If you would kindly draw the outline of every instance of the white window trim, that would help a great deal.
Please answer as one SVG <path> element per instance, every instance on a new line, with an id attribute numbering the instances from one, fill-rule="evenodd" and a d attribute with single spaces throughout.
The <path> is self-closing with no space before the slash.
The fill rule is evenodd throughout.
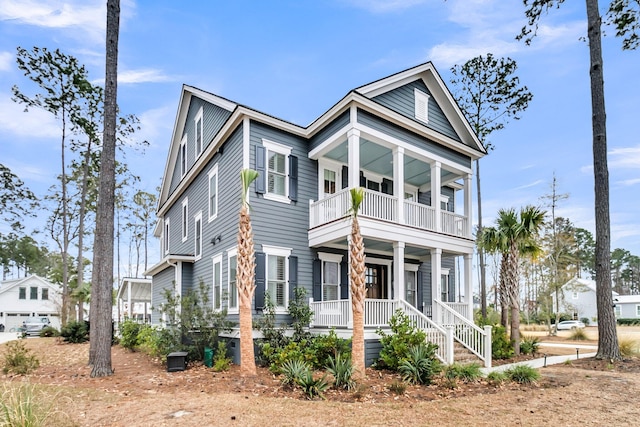
<path id="1" fill-rule="evenodd" d="M 321 298 L 323 301 L 325 281 L 324 274 L 324 262 L 330 262 L 338 264 L 338 299 L 340 299 L 340 285 L 341 270 L 342 266 L 341 264 L 344 258 L 343 255 L 329 253 L 319 252 L 318 257 L 321 262 Z"/>
<path id="2" fill-rule="evenodd" d="M 415 273 L 415 298 L 416 308 L 420 309 L 422 309 L 417 307 L 419 289 L 418 288 L 418 280 L 417 273 L 419 270 L 419 265 L 415 264 L 405 264 L 404 267 L 405 272 Z M 405 289 L 405 293 L 404 298 L 406 301 L 406 293 L 407 289 Z M 407 302 L 411 304 L 408 300 Z M 406 285 L 406 280 L 405 283 Z"/>
<path id="3" fill-rule="evenodd" d="M 614 316 L 619 317 L 622 315 L 622 308 L 620 304 L 618 303 L 619 304 L 615 304 L 614 311 Z"/>
<path id="4" fill-rule="evenodd" d="M 342 163 L 337 162 L 323 158 L 318 160 L 318 191 L 319 199 L 321 199 L 324 193 L 324 171 L 325 169 L 333 171 L 336 173 L 336 192 L 341 191 L 342 177 Z"/>
<path id="5" fill-rule="evenodd" d="M 170 250 L 170 218 L 165 218 L 164 223 L 163 231 L 164 237 L 163 239 L 164 243 L 164 253 L 165 255 L 169 254 Z"/>
<path id="6" fill-rule="evenodd" d="M 429 123 L 428 105 L 430 96 L 419 89 L 415 88 L 414 91 L 415 101 L 414 110 L 414 114 L 416 119 L 425 123 Z M 424 104 L 424 110 L 420 107 Z"/>
<path id="7" fill-rule="evenodd" d="M 636 317 L 640 317 L 640 305 L 636 305 Z"/>
<path id="8" fill-rule="evenodd" d="M 180 146 L 179 156 L 180 168 L 180 175 L 182 179 L 186 174 L 187 170 L 187 135 L 185 134 L 181 141 Z"/>
<path id="9" fill-rule="evenodd" d="M 188 211 L 188 197 L 185 197 L 185 198 L 182 203 L 181 213 L 182 215 L 181 228 L 182 226 L 182 242 L 185 242 L 188 238 L 188 227 L 189 222 L 188 219 L 189 218 Z"/>
<path id="10" fill-rule="evenodd" d="M 202 215 L 202 211 L 199 211 L 194 217 L 194 249 L 195 261 L 196 261 L 202 258 L 203 242 L 203 228 Z M 198 220 L 200 224 L 200 235 L 199 248 L 198 245 L 198 241 L 197 236 L 198 232 L 197 228 Z"/>
<path id="11" fill-rule="evenodd" d="M 292 250 L 291 248 L 280 247 L 267 245 L 262 245 L 262 250 L 265 254 L 265 294 L 268 289 L 268 283 L 269 279 L 268 270 L 268 256 L 280 256 L 285 257 L 285 272 L 284 307 L 275 307 L 275 313 L 288 313 L 289 293 L 289 289 L 290 285 L 289 280 L 289 260 Z"/>
<path id="12" fill-rule="evenodd" d="M 203 109 L 201 106 L 194 120 L 194 130 L 195 128 L 194 136 L 195 136 L 194 140 L 196 159 L 201 155 L 204 150 L 204 134 L 203 113 Z M 198 147 L 198 132 L 199 130 L 197 124 L 200 119 L 200 147 Z"/>
<path id="13" fill-rule="evenodd" d="M 288 198 L 289 194 L 289 158 L 293 148 L 270 140 L 263 139 L 262 141 L 264 148 L 268 151 L 266 152 L 265 167 L 266 177 L 264 199 L 270 200 L 288 204 L 292 201 Z M 285 157 L 285 194 L 283 195 L 269 193 L 268 188 L 268 181 L 269 167 L 268 163 L 269 151 L 284 155 Z"/>
<path id="14" fill-rule="evenodd" d="M 218 164 L 216 163 L 211 169 L 208 173 L 208 197 L 207 201 L 208 215 L 208 222 L 210 222 L 217 218 L 218 214 L 219 198 L 220 197 L 219 190 L 219 183 Z M 216 185 L 215 192 L 216 196 L 215 203 L 215 211 L 212 215 L 211 208 L 211 178 L 215 175 L 216 177 Z"/>
<path id="15" fill-rule="evenodd" d="M 223 257 L 221 253 L 212 256 L 212 309 L 215 311 L 221 311 L 223 308 L 223 302 L 222 298 L 224 285 L 223 285 L 222 262 Z M 218 262 L 220 264 L 219 275 L 218 279 L 220 286 L 220 294 L 216 296 L 215 289 L 215 266 Z M 216 307 L 216 300 L 219 299 L 219 303 L 220 307 L 218 310 Z"/>
<path id="16" fill-rule="evenodd" d="M 234 247 L 227 250 L 227 281 L 226 285 L 227 289 L 227 309 L 229 314 L 239 314 L 239 296 L 237 290 L 237 275 L 236 278 L 236 297 L 237 307 L 229 307 L 230 296 L 229 298 L 230 292 L 230 258 L 237 257 L 237 247 Z"/>

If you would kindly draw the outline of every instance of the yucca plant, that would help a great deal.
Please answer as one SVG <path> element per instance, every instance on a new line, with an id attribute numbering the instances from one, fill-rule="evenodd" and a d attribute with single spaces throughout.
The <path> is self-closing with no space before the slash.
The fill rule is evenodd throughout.
<path id="1" fill-rule="evenodd" d="M 453 382 L 458 379 L 462 380 L 464 382 L 473 382 L 477 380 L 482 377 L 482 374 L 480 365 L 476 363 L 467 364 L 463 365 L 461 364 L 455 363 L 450 365 L 445 368 L 445 378 L 448 380 Z"/>
<path id="2" fill-rule="evenodd" d="M 540 344 L 540 338 L 535 336 L 523 336 L 520 345 L 520 350 L 522 354 L 530 354 L 534 355 L 538 352 Z"/>
<path id="3" fill-rule="evenodd" d="M 327 370 L 334 378 L 334 387 L 349 390 L 355 389 L 356 381 L 352 378 L 354 369 L 349 357 L 338 353 L 335 358 L 329 357 L 327 368 Z"/>
<path id="4" fill-rule="evenodd" d="M 286 386 L 294 387 L 298 383 L 299 379 L 306 375 L 310 370 L 309 365 L 302 361 L 297 359 L 288 360 L 283 363 L 280 370 L 283 376 L 282 380 L 282 384 Z"/>
<path id="5" fill-rule="evenodd" d="M 300 376 L 297 380 L 297 384 L 301 387 L 303 391 L 310 400 L 316 397 L 323 397 L 323 394 L 327 389 L 329 385 L 326 379 L 326 375 L 319 378 L 314 378 L 313 372 L 309 369 Z"/>
<path id="6" fill-rule="evenodd" d="M 404 381 L 414 384 L 423 384 L 427 385 L 431 383 L 433 376 L 439 372 L 440 368 L 439 362 L 434 355 L 438 345 L 430 343 L 426 344 L 422 343 L 418 345 L 410 347 L 407 358 L 399 365 L 398 369 Z"/>

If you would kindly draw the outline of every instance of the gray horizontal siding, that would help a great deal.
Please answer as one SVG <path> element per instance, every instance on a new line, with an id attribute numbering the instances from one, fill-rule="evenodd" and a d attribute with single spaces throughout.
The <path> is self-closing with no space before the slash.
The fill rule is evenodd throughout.
<path id="1" fill-rule="evenodd" d="M 348 109 L 317 133 L 310 139 L 309 144 L 308 150 L 309 152 L 316 148 L 320 144 L 326 139 L 344 127 L 349 123 L 350 119 L 350 113 Z"/>
<path id="2" fill-rule="evenodd" d="M 470 157 L 434 142 L 426 138 L 417 135 L 409 131 L 373 115 L 365 111 L 358 109 L 358 122 L 417 147 L 428 151 L 438 155 L 465 167 L 471 167 L 471 161 Z"/>
<path id="3" fill-rule="evenodd" d="M 151 313 L 152 317 L 151 322 L 154 324 L 159 324 L 161 319 L 161 314 L 160 310 L 161 306 L 165 301 L 164 297 L 164 293 L 166 289 L 173 290 L 175 275 L 175 270 L 173 267 L 169 267 L 152 277 L 152 311 Z"/>
<path id="4" fill-rule="evenodd" d="M 403 86 L 377 96 L 372 98 L 377 102 L 411 119 L 415 120 L 415 88 L 429 95 L 428 110 L 428 122 L 426 126 L 447 136 L 457 141 L 461 141 L 440 107 L 421 78 Z"/>

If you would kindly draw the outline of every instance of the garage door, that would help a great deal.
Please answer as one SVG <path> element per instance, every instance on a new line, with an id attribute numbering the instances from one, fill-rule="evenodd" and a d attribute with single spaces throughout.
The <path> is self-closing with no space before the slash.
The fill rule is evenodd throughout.
<path id="1" fill-rule="evenodd" d="M 5 326 L 5 331 L 7 332 L 14 328 L 21 327 L 24 321 L 29 321 L 30 315 L 29 313 L 6 313 L 6 319 L 7 323 Z"/>

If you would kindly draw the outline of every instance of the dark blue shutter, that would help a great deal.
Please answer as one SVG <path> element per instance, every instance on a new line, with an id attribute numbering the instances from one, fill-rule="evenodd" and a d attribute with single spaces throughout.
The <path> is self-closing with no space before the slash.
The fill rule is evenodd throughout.
<path id="1" fill-rule="evenodd" d="M 255 257 L 255 282 L 256 286 L 255 293 L 255 310 L 263 310 L 265 305 L 266 276 L 266 258 L 265 253 L 261 252 L 256 252 Z"/>
<path id="2" fill-rule="evenodd" d="M 316 301 L 322 301 L 322 290 L 321 273 L 322 263 L 320 259 L 313 259 L 312 270 L 313 300 Z"/>
<path id="3" fill-rule="evenodd" d="M 383 178 L 382 181 L 381 188 L 381 192 L 385 194 L 392 195 L 393 195 L 393 181 L 385 178 Z"/>
<path id="4" fill-rule="evenodd" d="M 295 291 L 298 286 L 298 256 L 290 256 L 289 259 L 289 302 L 295 300 Z"/>
<path id="5" fill-rule="evenodd" d="M 340 299 L 349 299 L 349 277 L 348 264 L 345 260 L 340 263 Z"/>
<path id="6" fill-rule="evenodd" d="M 295 202 L 298 200 L 298 158 L 295 156 L 289 156 L 289 199 Z"/>
<path id="7" fill-rule="evenodd" d="M 256 170 L 259 174 L 255 182 L 255 189 L 256 193 L 264 194 L 266 191 L 266 173 L 267 175 L 266 166 L 266 149 L 262 146 L 256 146 L 256 157 L 255 162 L 256 166 Z"/>
<path id="8" fill-rule="evenodd" d="M 365 176 L 364 175 L 363 171 L 360 171 L 360 187 L 362 187 L 366 188 L 366 185 L 367 181 Z"/>
<path id="9" fill-rule="evenodd" d="M 416 301 L 417 309 L 423 312 L 424 288 L 423 290 L 423 276 L 422 271 L 417 271 L 417 282 L 416 286 L 417 292 L 417 297 Z"/>
<path id="10" fill-rule="evenodd" d="M 347 188 L 348 186 L 348 167 L 343 165 L 342 168 L 342 175 L 341 179 L 342 183 L 342 189 Z"/>

